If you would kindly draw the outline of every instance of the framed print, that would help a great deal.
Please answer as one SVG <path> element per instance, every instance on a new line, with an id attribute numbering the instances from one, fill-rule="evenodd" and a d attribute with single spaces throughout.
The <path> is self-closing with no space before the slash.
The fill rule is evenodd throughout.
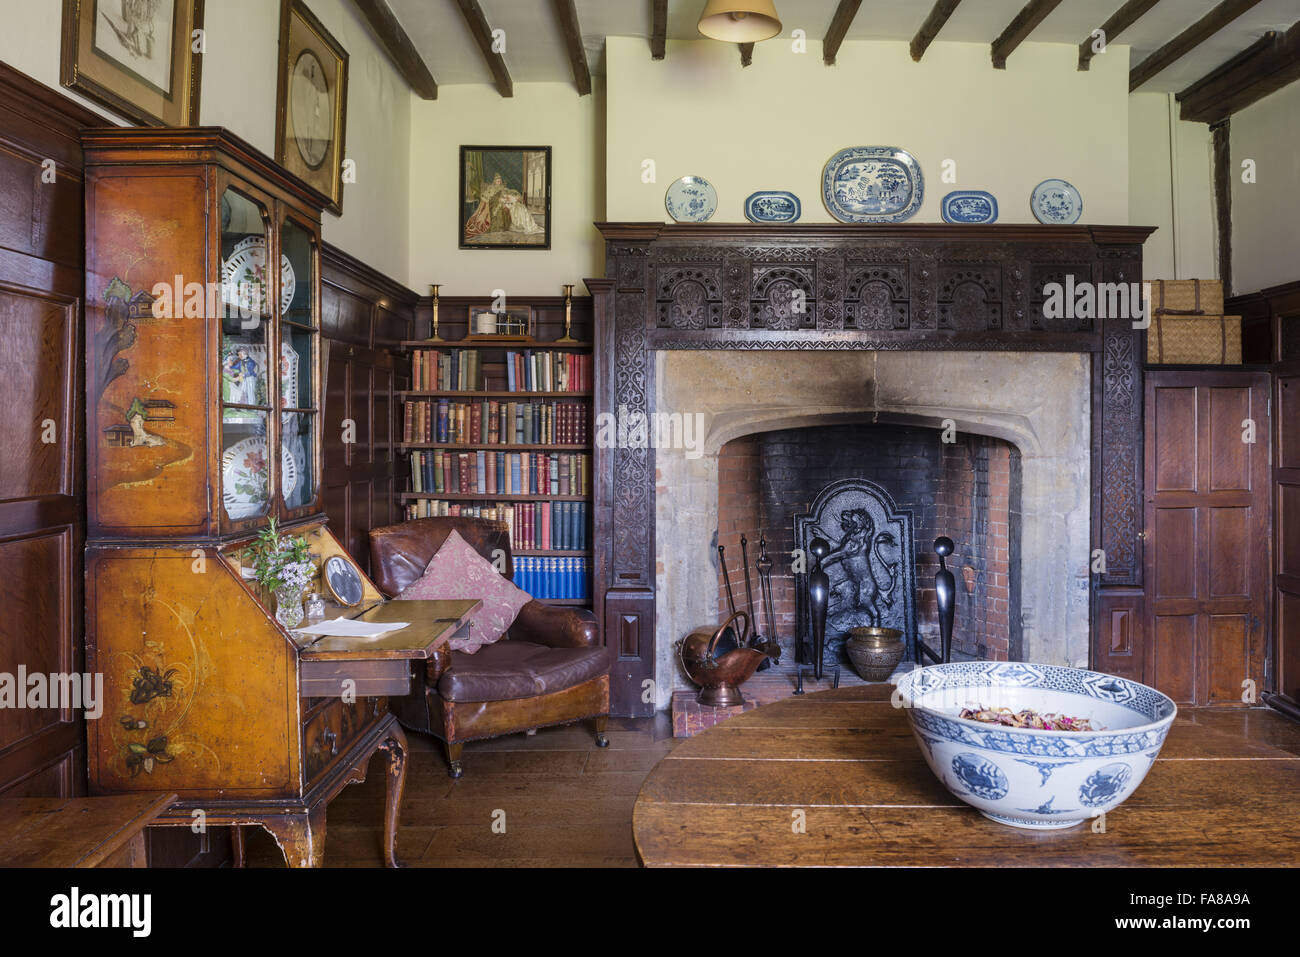
<path id="1" fill-rule="evenodd" d="M 330 199 L 328 209 L 339 216 L 342 212 L 343 172 L 347 94 L 348 54 L 301 0 L 282 0 L 277 105 L 276 161 Z"/>
<path id="2" fill-rule="evenodd" d="M 203 40 L 203 0 L 64 0 L 62 27 L 61 84 L 143 126 L 166 127 L 196 126 L 199 122 L 200 83 Z"/>
<path id="3" fill-rule="evenodd" d="M 502 311 L 494 311 L 491 305 L 470 308 L 469 339 L 484 339 L 526 341 L 532 336 L 532 306 L 506 306 Z"/>
<path id="4" fill-rule="evenodd" d="M 459 249 L 551 249 L 551 147 L 461 146 L 460 151 L 460 184 Z"/>

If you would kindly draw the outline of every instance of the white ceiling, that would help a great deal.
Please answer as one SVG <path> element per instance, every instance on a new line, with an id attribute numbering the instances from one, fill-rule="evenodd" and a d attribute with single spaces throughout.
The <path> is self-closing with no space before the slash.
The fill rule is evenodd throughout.
<path id="1" fill-rule="evenodd" d="M 389 0 L 390 6 L 440 85 L 494 82 L 454 0 Z M 479 0 L 490 26 L 506 31 L 505 60 L 514 82 L 571 82 L 572 75 L 550 0 Z M 1300 19 L 1300 0 L 1264 0 L 1143 86 L 1142 91 L 1161 92 L 1181 90 L 1245 48 L 1269 30 L 1285 30 Z M 602 74 L 604 38 L 609 35 L 648 37 L 651 31 L 651 0 L 575 0 L 592 73 Z M 1217 5 L 1221 0 L 1163 0 L 1125 31 L 1116 42 L 1132 45 L 1131 63 L 1135 65 Z M 846 38 L 910 41 L 928 14 L 933 0 L 864 0 Z M 992 43 L 1025 4 L 1026 0 L 963 0 L 938 36 L 938 40 Z M 1079 44 L 1123 4 L 1123 0 L 1064 0 L 1032 33 L 1029 41 Z M 839 0 L 775 0 L 786 37 L 794 28 L 804 28 L 811 39 L 824 37 Z M 669 0 L 667 33 L 670 39 L 700 39 L 695 25 L 705 0 Z"/>

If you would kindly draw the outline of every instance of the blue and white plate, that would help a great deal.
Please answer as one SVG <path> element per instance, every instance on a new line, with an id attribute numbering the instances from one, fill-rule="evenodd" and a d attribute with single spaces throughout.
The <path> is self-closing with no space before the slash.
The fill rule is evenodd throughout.
<path id="1" fill-rule="evenodd" d="M 998 217 L 998 205 L 996 200 L 989 192 L 977 190 L 961 190 L 948 193 L 941 201 L 941 216 L 946 223 L 973 224 L 986 224 L 995 222 Z"/>
<path id="2" fill-rule="evenodd" d="M 920 166 L 911 154 L 895 147 L 853 147 L 840 150 L 827 163 L 823 172 L 823 200 L 829 212 L 841 222 L 862 223 L 888 223 L 906 221 L 918 211 L 922 203 L 924 186 Z"/>
<path id="3" fill-rule="evenodd" d="M 745 200 L 745 215 L 748 220 L 755 223 L 772 223 L 783 224 L 797 221 L 801 215 L 801 202 L 793 193 L 786 191 L 756 191 Z"/>
<path id="4" fill-rule="evenodd" d="M 672 183 L 666 192 L 665 203 L 668 214 L 677 222 L 705 222 L 713 216 L 717 208 L 717 193 L 712 184 L 704 178 L 696 176 L 685 176 Z"/>
<path id="5" fill-rule="evenodd" d="M 1049 224 L 1072 224 L 1078 222 L 1082 215 L 1083 205 L 1080 193 L 1073 185 L 1061 179 L 1048 179 L 1037 185 L 1031 195 L 1031 207 L 1033 213 L 1040 223 Z"/>

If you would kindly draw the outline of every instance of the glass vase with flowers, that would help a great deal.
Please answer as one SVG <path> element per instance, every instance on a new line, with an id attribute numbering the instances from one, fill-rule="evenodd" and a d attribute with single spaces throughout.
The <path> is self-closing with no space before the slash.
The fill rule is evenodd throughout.
<path id="1" fill-rule="evenodd" d="M 259 584 L 273 593 L 276 601 L 275 617 L 282 625 L 291 630 L 301 625 L 304 619 L 302 596 L 316 575 L 316 569 L 310 560 L 309 545 L 303 537 L 281 534 L 272 518 L 266 528 L 260 531 L 252 548 L 254 577 Z"/>

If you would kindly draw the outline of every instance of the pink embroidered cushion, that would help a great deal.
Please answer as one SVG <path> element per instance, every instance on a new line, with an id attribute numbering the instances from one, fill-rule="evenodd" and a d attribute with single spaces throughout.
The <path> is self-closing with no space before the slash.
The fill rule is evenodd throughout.
<path id="1" fill-rule="evenodd" d="M 453 530 L 428 565 L 422 577 L 397 596 L 397 600 L 429 600 L 475 598 L 482 600 L 482 605 L 469 620 L 467 637 L 452 640 L 449 644 L 451 650 L 474 654 L 482 645 L 497 642 L 512 624 L 521 609 L 532 598 L 502 575 Z"/>

